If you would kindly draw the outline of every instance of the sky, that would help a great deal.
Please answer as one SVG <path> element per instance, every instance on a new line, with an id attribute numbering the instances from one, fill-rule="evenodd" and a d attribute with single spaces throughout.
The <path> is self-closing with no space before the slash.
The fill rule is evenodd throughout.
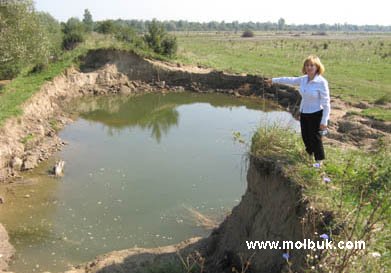
<path id="1" fill-rule="evenodd" d="M 100 0 L 35 0 L 36 10 L 48 12 L 58 20 L 65 21 L 71 17 L 78 17 L 82 19 L 84 9 L 89 9 L 95 21 L 107 19 L 137 19 L 150 20 L 154 18 L 161 20 L 182 20 L 202 22 L 221 21 L 230 22 L 234 21 L 245 22 L 251 21 L 256 22 L 277 22 L 279 18 L 284 18 L 287 24 L 317 24 L 324 23 L 328 24 L 341 23 L 346 23 L 360 25 L 370 24 L 391 25 L 391 21 L 389 0 L 322 0 L 270 0 L 266 1 L 258 0 L 108 0 L 104 1 Z"/>

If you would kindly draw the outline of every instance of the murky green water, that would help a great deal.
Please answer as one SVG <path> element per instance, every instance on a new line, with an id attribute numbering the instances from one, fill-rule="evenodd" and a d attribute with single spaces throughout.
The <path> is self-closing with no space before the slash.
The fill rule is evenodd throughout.
<path id="1" fill-rule="evenodd" d="M 245 146 L 233 141 L 233 132 L 238 130 L 247 141 L 257 127 L 276 122 L 287 124 L 296 129 L 298 125 L 287 112 L 266 110 L 264 101 L 239 99 L 217 94 L 180 93 L 164 95 L 151 94 L 135 97 L 87 98 L 72 104 L 72 110 L 81 113 L 80 118 L 62 131 L 60 136 L 70 144 L 28 176 L 19 184 L 0 186 L 0 193 L 6 197 L 6 203 L 0 206 L 0 222 L 5 225 L 17 250 L 16 258 L 10 269 L 16 272 L 40 272 L 47 271 L 58 272 L 66 269 L 68 265 L 89 261 L 99 254 L 135 246 L 144 247 L 154 247 L 176 243 L 190 237 L 208 235 L 210 231 L 200 214 L 218 222 L 238 203 L 246 185 Z M 47 171 L 53 164 L 55 160 L 60 158 L 66 161 L 64 178 L 53 178 L 48 176 Z"/>

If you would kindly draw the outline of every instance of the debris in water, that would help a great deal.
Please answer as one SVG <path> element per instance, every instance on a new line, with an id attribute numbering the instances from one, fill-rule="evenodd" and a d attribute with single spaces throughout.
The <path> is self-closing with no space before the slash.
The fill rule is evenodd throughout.
<path id="1" fill-rule="evenodd" d="M 216 228 L 218 224 L 217 221 L 211 219 L 201 213 L 195 209 L 193 208 L 189 208 L 185 207 L 185 208 L 189 213 L 192 218 L 197 222 L 197 224 L 205 228 L 210 229 Z"/>
<path id="2" fill-rule="evenodd" d="M 60 161 L 56 162 L 55 166 L 53 167 L 53 171 L 52 171 L 55 176 L 58 177 L 62 176 L 63 175 L 63 171 L 65 163 L 66 162 L 62 160 L 58 160 Z"/>

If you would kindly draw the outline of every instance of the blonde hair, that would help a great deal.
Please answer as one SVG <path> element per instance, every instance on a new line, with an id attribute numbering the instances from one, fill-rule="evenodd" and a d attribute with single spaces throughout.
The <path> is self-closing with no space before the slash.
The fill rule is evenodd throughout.
<path id="1" fill-rule="evenodd" d="M 306 74 L 306 70 L 305 67 L 307 63 L 311 63 L 316 65 L 317 69 L 317 74 L 322 75 L 325 71 L 324 65 L 321 62 L 319 58 L 315 55 L 309 55 L 304 61 L 302 69 L 303 74 Z"/>

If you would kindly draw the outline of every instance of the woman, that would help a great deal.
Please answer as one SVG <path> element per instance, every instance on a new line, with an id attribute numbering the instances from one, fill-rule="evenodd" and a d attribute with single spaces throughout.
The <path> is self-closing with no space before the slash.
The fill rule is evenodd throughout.
<path id="1" fill-rule="evenodd" d="M 330 98 L 328 84 L 327 80 L 322 75 L 325 70 L 320 60 L 317 56 L 311 55 L 305 59 L 302 69 L 304 76 L 298 77 L 287 77 L 273 78 L 265 81 L 270 85 L 274 83 L 294 85 L 299 86 L 299 91 L 302 99 L 300 105 L 300 121 L 302 138 L 307 152 L 310 156 L 314 155 L 315 159 L 317 162 L 313 167 L 320 167 L 322 160 L 325 159 L 325 155 L 323 147 L 321 134 L 327 132 L 327 125 L 330 113 Z"/>

